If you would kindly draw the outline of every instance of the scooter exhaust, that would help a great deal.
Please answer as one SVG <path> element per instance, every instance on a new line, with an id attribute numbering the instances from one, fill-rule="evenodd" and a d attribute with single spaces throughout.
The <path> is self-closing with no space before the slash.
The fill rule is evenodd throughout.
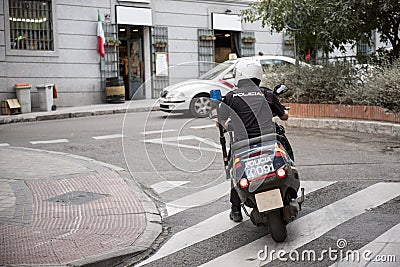
<path id="1" fill-rule="evenodd" d="M 294 220 L 297 216 L 299 211 L 301 211 L 301 206 L 304 201 L 304 188 L 301 188 L 301 195 L 299 201 L 298 199 L 294 199 L 289 202 L 283 209 L 283 213 L 285 222 L 288 223 Z"/>

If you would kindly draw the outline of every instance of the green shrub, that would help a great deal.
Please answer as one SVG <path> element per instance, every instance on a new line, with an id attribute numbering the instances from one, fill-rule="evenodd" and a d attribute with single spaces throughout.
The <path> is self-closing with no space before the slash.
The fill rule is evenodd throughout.
<path id="1" fill-rule="evenodd" d="M 356 103 L 367 105 L 374 105 L 383 107 L 391 111 L 396 112 L 400 112 L 400 60 L 397 60 L 391 65 L 382 68 L 375 71 L 373 76 L 368 79 L 366 83 L 362 86 L 357 86 L 359 87 L 355 90 L 359 92 L 359 96 L 354 97 Z"/>
<path id="2" fill-rule="evenodd" d="M 268 72 L 263 80 L 263 84 L 270 88 L 274 88 L 277 84 L 285 84 L 291 89 L 287 95 L 281 97 L 282 102 L 313 104 L 350 104 L 375 105 L 383 107 L 395 112 L 400 112 L 400 61 L 398 61 L 387 67 L 372 67 L 368 65 L 366 69 L 357 69 L 346 63 L 329 64 L 322 66 L 304 67 L 284 66 L 276 68 L 273 72 Z"/>
<path id="3" fill-rule="evenodd" d="M 330 64 L 325 66 L 301 67 L 297 68 L 293 66 L 288 66 L 277 68 L 274 74 L 267 74 L 263 82 L 263 83 L 272 88 L 277 84 L 283 83 L 291 89 L 291 95 L 284 98 L 283 101 L 298 103 L 308 103 L 331 104 L 348 103 L 352 99 L 347 99 L 346 92 L 355 84 L 360 80 L 355 74 L 354 70 L 346 64 Z"/>

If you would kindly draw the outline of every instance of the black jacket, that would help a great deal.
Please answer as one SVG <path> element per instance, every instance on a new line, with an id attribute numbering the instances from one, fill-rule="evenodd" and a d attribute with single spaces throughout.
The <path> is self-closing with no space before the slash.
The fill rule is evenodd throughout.
<path id="1" fill-rule="evenodd" d="M 239 82 L 239 87 L 227 94 L 222 101 L 219 112 L 219 118 L 222 120 L 226 120 L 231 117 L 234 134 L 234 140 L 237 141 L 251 138 L 270 133 L 275 133 L 275 126 L 272 120 L 273 116 L 268 100 L 270 97 L 272 101 L 271 95 L 262 88 L 261 89 L 250 80 L 243 80 Z M 278 116 L 282 115 L 282 111 L 277 108 L 273 111 Z"/>

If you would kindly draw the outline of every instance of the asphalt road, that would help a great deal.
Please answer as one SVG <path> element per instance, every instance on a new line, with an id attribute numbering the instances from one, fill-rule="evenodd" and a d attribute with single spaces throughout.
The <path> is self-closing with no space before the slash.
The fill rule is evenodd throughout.
<path id="1" fill-rule="evenodd" d="M 148 260 L 148 266 L 195 266 L 200 265 L 219 266 L 227 264 L 234 266 L 256 266 L 260 264 L 257 253 L 267 245 L 270 250 L 277 247 L 269 240 L 268 229 L 254 227 L 248 219 L 236 225 L 227 218 L 229 182 L 224 177 L 222 158 L 219 147 L 217 130 L 209 119 L 194 119 L 180 115 L 169 115 L 159 112 L 150 113 L 134 113 L 53 121 L 0 125 L 0 144 L 43 149 L 81 155 L 129 169 L 133 177 L 159 205 L 164 218 L 165 234 L 155 243 L 156 254 Z M 337 239 L 345 239 L 347 245 L 341 251 L 351 250 L 362 251 L 375 244 L 387 244 L 374 250 L 386 255 L 396 255 L 397 263 L 381 263 L 377 266 L 397 266 L 400 259 L 400 244 L 392 244 L 387 236 L 400 241 L 399 233 L 392 234 L 400 222 L 400 190 L 396 186 L 400 185 L 400 140 L 386 136 L 379 136 L 350 132 L 339 132 L 331 130 L 307 130 L 291 128 L 286 131 L 293 147 L 300 176 L 308 194 L 298 220 L 289 225 L 289 240 L 279 248 L 287 252 L 294 250 L 300 254 L 304 251 L 313 250 L 318 255 L 330 248 L 338 250 Z M 294 266 L 328 266 L 336 261 L 325 254 L 320 260 L 288 260 Z M 287 261 L 277 259 L 267 265 L 277 266 L 286 265 Z"/>

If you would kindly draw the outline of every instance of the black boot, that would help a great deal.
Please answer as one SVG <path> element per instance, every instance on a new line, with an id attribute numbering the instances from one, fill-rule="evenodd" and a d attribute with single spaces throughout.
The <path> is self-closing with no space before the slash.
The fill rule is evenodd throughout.
<path id="1" fill-rule="evenodd" d="M 229 214 L 230 219 L 234 221 L 235 222 L 241 222 L 243 219 L 241 212 L 241 209 L 239 205 L 239 207 L 235 206 L 232 205 L 230 215 Z"/>

